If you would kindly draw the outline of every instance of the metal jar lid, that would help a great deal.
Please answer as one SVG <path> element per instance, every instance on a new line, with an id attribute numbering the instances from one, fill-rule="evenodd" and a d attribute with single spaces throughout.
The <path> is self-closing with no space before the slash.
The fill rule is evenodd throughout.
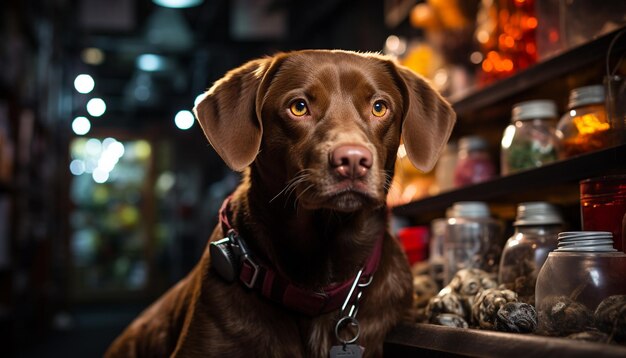
<path id="1" fill-rule="evenodd" d="M 458 144 L 459 151 L 468 151 L 486 149 L 489 147 L 485 139 L 479 136 L 466 136 L 459 139 Z"/>
<path id="2" fill-rule="evenodd" d="M 597 104 L 604 103 L 605 99 L 605 91 L 603 85 L 592 85 L 588 86 L 576 88 L 570 91 L 568 106 L 569 109 L 571 109 L 590 104 Z"/>
<path id="3" fill-rule="evenodd" d="M 574 231 L 570 232 L 562 232 L 558 234 L 558 247 L 554 251 L 561 252 L 616 252 L 617 250 L 613 248 L 613 237 L 611 232 L 593 231 Z"/>
<path id="4" fill-rule="evenodd" d="M 450 217 L 480 218 L 486 218 L 490 217 L 489 208 L 485 202 L 471 201 L 466 202 L 458 202 L 454 203 L 452 207 L 447 211 L 447 215 L 450 219 Z"/>
<path id="5" fill-rule="evenodd" d="M 522 120 L 527 120 L 545 118 L 557 118 L 557 107 L 555 102 L 551 100 L 533 100 L 515 104 L 512 109 L 512 122 Z"/>
<path id="6" fill-rule="evenodd" d="M 518 204 L 516 220 L 513 224 L 515 226 L 544 225 L 552 225 L 563 224 L 563 221 L 557 208 L 551 204 L 546 202 L 526 202 Z"/>

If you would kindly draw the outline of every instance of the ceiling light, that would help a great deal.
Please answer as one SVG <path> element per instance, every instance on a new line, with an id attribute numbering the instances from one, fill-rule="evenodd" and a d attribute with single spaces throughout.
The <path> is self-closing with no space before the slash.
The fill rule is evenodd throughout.
<path id="1" fill-rule="evenodd" d="M 153 0 L 153 4 L 154 3 L 160 6 L 171 8 L 187 8 L 197 6 L 203 3 L 204 0 Z"/>
<path id="2" fill-rule="evenodd" d="M 178 128 L 182 130 L 186 130 L 192 127 L 192 126 L 194 122 L 194 117 L 193 115 L 190 111 L 186 110 L 181 110 L 176 114 L 175 119 L 175 123 Z"/>
<path id="3" fill-rule="evenodd" d="M 88 133 L 91 127 L 90 121 L 85 117 L 81 116 L 79 116 L 74 119 L 72 123 L 72 128 L 75 134 L 80 135 L 84 135 Z"/>
<path id="4" fill-rule="evenodd" d="M 88 102 L 86 107 L 89 114 L 94 117 L 99 117 L 103 115 L 105 113 L 106 109 L 106 105 L 104 101 L 100 98 L 93 98 L 88 101 Z"/>
<path id="5" fill-rule="evenodd" d="M 79 93 L 86 94 L 90 92 L 94 89 L 95 85 L 95 81 L 94 80 L 90 75 L 86 74 L 80 74 L 75 78 L 74 82 L 74 86 L 75 88 Z"/>
<path id="6" fill-rule="evenodd" d="M 146 19 L 144 30 L 145 41 L 153 48 L 161 52 L 168 53 L 175 53 L 179 52 L 186 53 L 192 50 L 196 44 L 194 40 L 194 32 L 190 27 L 184 13 L 179 10 L 169 8 L 159 7 Z"/>

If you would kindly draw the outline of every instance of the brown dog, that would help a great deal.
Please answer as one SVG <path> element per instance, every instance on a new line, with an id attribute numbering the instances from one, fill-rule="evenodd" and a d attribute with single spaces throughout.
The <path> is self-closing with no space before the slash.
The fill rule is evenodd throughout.
<path id="1" fill-rule="evenodd" d="M 327 357 L 333 345 L 343 348 L 355 338 L 366 356 L 381 356 L 384 336 L 404 316 L 411 305 L 412 285 L 408 263 L 398 242 L 387 233 L 388 215 L 385 200 L 393 173 L 397 150 L 402 138 L 411 162 L 424 172 L 432 168 L 453 127 L 455 116 L 449 105 L 422 78 L 380 55 L 321 50 L 284 53 L 250 62 L 230 72 L 210 89 L 194 111 L 208 140 L 230 168 L 244 172 L 244 179 L 222 210 L 221 223 L 214 231 L 201 260 L 192 272 L 137 318 L 106 352 L 108 357 L 221 356 L 250 357 Z"/>

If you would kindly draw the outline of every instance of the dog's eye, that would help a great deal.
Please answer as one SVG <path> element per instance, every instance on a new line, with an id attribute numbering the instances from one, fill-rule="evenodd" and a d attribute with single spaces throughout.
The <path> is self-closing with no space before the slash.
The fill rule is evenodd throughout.
<path id="1" fill-rule="evenodd" d="M 377 101 L 373 104 L 372 109 L 372 114 L 377 117 L 381 117 L 385 115 L 388 109 L 386 104 L 382 101 Z"/>
<path id="2" fill-rule="evenodd" d="M 308 112 L 308 108 L 305 101 L 303 100 L 296 100 L 291 104 L 290 109 L 291 113 L 295 116 L 300 117 L 306 115 Z"/>

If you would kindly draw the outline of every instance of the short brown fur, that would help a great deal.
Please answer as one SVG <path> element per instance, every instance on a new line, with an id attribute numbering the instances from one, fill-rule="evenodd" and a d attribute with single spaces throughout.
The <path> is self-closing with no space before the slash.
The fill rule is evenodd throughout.
<path id="1" fill-rule="evenodd" d="M 382 258 L 371 285 L 364 290 L 358 313 L 361 331 L 358 343 L 365 347 L 365 356 L 381 356 L 384 337 L 393 326 L 406 317 L 412 295 L 411 276 L 406 258 L 397 241 L 388 234 L 388 215 L 385 199 L 393 174 L 396 152 L 402 137 L 413 165 L 425 171 L 432 168 L 453 127 L 455 116 L 449 105 L 419 76 L 379 55 L 321 50 L 286 53 L 250 62 L 230 72 L 210 89 L 195 111 L 204 132 L 211 144 L 231 168 L 244 171 L 242 182 L 231 197 L 232 223 L 254 254 L 297 285 L 313 290 L 351 278 L 369 255 L 380 235 L 384 235 Z M 255 357 L 326 357 L 335 340 L 334 327 L 340 315 L 337 311 L 311 317 L 287 309 L 262 297 L 239 282 L 225 283 L 210 266 L 210 256 L 207 248 L 199 263 L 186 277 L 141 314 L 113 343 L 106 357 L 209 357 L 214 356 Z M 339 176 L 329 163 L 329 154 L 340 145 L 357 145 L 372 154 L 373 162 L 364 177 L 348 179 Z M 288 110 L 295 99 L 306 99 L 308 115 L 295 118 Z M 372 115 L 372 103 L 383 100 L 389 109 L 381 118 Z M 218 224 L 209 241 L 220 240 L 225 235 Z"/>

